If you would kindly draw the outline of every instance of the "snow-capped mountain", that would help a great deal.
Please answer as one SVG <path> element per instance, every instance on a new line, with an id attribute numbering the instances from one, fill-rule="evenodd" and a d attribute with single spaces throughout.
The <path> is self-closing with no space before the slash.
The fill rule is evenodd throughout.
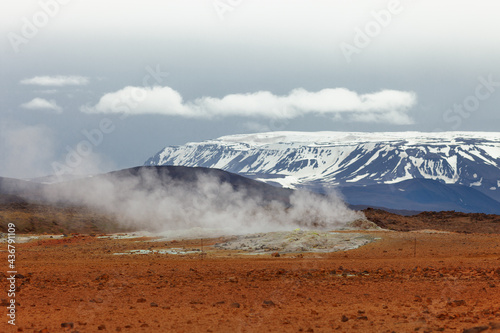
<path id="1" fill-rule="evenodd" d="M 291 188 L 303 187 L 316 189 L 320 187 L 385 184 L 393 184 L 416 178 L 432 179 L 448 184 L 459 184 L 474 188 L 495 199 L 500 201 L 500 132 L 445 132 L 439 133 L 405 132 L 372 133 L 334 132 L 270 132 L 264 133 L 224 136 L 217 139 L 167 147 L 146 161 L 145 165 L 174 165 L 216 168 Z"/>

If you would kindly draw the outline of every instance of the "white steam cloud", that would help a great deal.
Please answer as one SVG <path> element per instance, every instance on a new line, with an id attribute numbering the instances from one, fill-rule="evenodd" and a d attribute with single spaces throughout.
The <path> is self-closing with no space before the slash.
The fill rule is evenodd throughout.
<path id="1" fill-rule="evenodd" d="M 5 177 L 21 178 L 26 177 L 35 177 L 44 175 L 49 171 L 43 166 L 48 166 L 54 155 L 54 140 L 52 131 L 44 125 L 29 126 L 21 124 L 8 122 L 9 123 L 0 123 L 0 149 L 1 153 L 0 164 L 0 176 Z"/>
<path id="2" fill-rule="evenodd" d="M 216 176 L 198 173 L 194 180 L 188 182 L 175 179 L 166 174 L 159 177 L 155 171 L 145 168 L 140 170 L 138 176 L 110 175 L 81 183 L 76 186 L 70 182 L 66 184 L 57 184 L 55 190 L 50 190 L 49 195 L 56 200 L 65 200 L 69 198 L 86 206 L 114 215 L 122 225 L 137 230 L 143 230 L 166 234 L 170 230 L 181 230 L 201 228 L 205 230 L 219 230 L 229 234 L 286 230 L 293 228 L 330 229 L 338 229 L 348 222 L 364 217 L 361 213 L 350 210 L 338 196 L 332 195 L 325 197 L 307 192 L 295 192 L 290 196 L 290 206 L 278 199 L 269 201 L 247 188 L 234 189 L 228 182 L 223 182 Z"/>
<path id="3" fill-rule="evenodd" d="M 193 118 L 207 118 L 221 116 L 231 116 L 262 117 L 276 119 L 290 119 L 309 114 L 322 115 L 334 117 L 345 117 L 346 120 L 368 122 L 385 122 L 395 124 L 410 124 L 414 122 L 407 113 L 416 103 L 416 94 L 412 92 L 388 90 L 367 94 L 359 94 L 344 88 L 326 89 L 316 92 L 310 92 L 301 88 L 292 90 L 288 95 L 279 96 L 266 91 L 244 94 L 230 94 L 221 98 L 211 97 L 203 97 L 190 101 L 184 101 L 180 93 L 169 87 L 156 86 L 152 87 L 135 87 L 129 86 L 117 91 L 103 95 L 95 106 L 81 106 L 81 112 L 92 113 L 119 113 L 135 115 L 148 114 L 155 114 L 172 115 Z"/>
<path id="4" fill-rule="evenodd" d="M 79 76 L 66 76 L 59 75 L 55 76 L 36 76 L 32 78 L 20 80 L 21 84 L 29 85 L 50 86 L 55 86 L 59 87 L 66 86 L 80 86 L 89 84 L 89 80 L 87 77 Z"/>

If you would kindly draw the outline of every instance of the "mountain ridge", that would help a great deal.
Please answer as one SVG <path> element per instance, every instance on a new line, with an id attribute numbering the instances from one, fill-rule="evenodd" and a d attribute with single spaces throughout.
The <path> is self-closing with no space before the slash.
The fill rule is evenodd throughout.
<path id="1" fill-rule="evenodd" d="M 403 181 L 413 179 L 430 179 L 447 185 L 456 184 L 475 189 L 496 201 L 500 201 L 500 132 L 383 132 L 379 133 L 361 132 L 268 132 L 226 136 L 201 142 L 191 142 L 184 145 L 166 147 L 146 161 L 144 165 L 170 165 L 197 166 L 220 169 L 284 187 L 295 188 L 305 188 L 316 191 L 331 187 L 360 186 L 397 184 Z"/>

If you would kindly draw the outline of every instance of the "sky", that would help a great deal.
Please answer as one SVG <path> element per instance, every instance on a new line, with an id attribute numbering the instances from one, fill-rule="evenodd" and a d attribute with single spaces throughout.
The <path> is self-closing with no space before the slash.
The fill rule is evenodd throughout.
<path id="1" fill-rule="evenodd" d="M 340 0 L 139 0 L 2 0 L 0 4 L 0 176 L 26 178 L 54 174 L 103 172 L 141 165 L 163 147 L 216 138 L 224 135 L 272 131 L 498 131 L 500 98 L 500 22 L 497 17 L 499 1 L 427 0 L 352 1 Z"/>

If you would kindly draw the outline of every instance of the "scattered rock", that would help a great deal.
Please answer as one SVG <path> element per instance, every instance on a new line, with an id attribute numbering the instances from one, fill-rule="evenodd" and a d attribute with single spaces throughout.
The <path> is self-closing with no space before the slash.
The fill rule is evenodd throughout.
<path id="1" fill-rule="evenodd" d="M 479 333 L 489 329 L 489 327 L 487 326 L 480 326 L 471 328 L 467 329 L 465 329 L 464 328 L 463 333 Z"/>
<path id="2" fill-rule="evenodd" d="M 238 278 L 233 276 L 234 277 L 228 277 L 228 281 L 233 283 L 237 283 L 238 282 Z"/>
<path id="3" fill-rule="evenodd" d="M 137 298 L 137 303 L 145 303 L 147 300 L 144 298 L 139 298 L 138 300 Z"/>
<path id="4" fill-rule="evenodd" d="M 104 325 L 99 325 L 98 328 L 98 330 L 105 330 L 106 328 L 106 326 Z"/>
<path id="5" fill-rule="evenodd" d="M 490 322 L 489 324 L 491 329 L 494 330 L 500 330 L 500 322 Z"/>
<path id="6" fill-rule="evenodd" d="M 61 327 L 64 328 L 72 328 L 74 327 L 74 323 L 72 322 L 63 322 L 65 323 L 61 323 Z"/>
<path id="7" fill-rule="evenodd" d="M 280 256 L 279 252 L 275 252 L 270 255 L 273 257 L 280 257 Z"/>
<path id="8" fill-rule="evenodd" d="M 94 280 L 99 281 L 101 280 L 104 281 L 108 281 L 110 277 L 109 276 L 108 274 L 103 274 L 101 275 Z"/>
<path id="9" fill-rule="evenodd" d="M 235 308 L 240 308 L 240 304 L 236 302 L 235 302 L 231 304 L 230 307 Z"/>
<path id="10" fill-rule="evenodd" d="M 204 302 L 200 300 L 192 300 L 191 299 L 190 304 L 204 304 Z"/>
<path id="11" fill-rule="evenodd" d="M 441 313 L 440 312 L 437 316 L 436 314 L 436 318 L 440 320 L 444 320 L 448 318 L 448 313 L 444 312 Z"/>
<path id="12" fill-rule="evenodd" d="M 465 300 L 454 300 L 454 301 L 447 303 L 453 307 L 461 306 L 465 306 L 466 304 Z"/>
<path id="13" fill-rule="evenodd" d="M 345 315 L 342 315 L 341 320 L 342 322 L 346 322 L 350 319 Z"/>
<path id="14" fill-rule="evenodd" d="M 158 304 L 154 303 L 156 302 L 151 302 L 150 305 L 152 307 L 158 307 Z"/>
<path id="15" fill-rule="evenodd" d="M 264 300 L 263 303 L 263 307 L 270 307 L 275 306 L 275 303 L 273 301 L 269 300 Z"/>

